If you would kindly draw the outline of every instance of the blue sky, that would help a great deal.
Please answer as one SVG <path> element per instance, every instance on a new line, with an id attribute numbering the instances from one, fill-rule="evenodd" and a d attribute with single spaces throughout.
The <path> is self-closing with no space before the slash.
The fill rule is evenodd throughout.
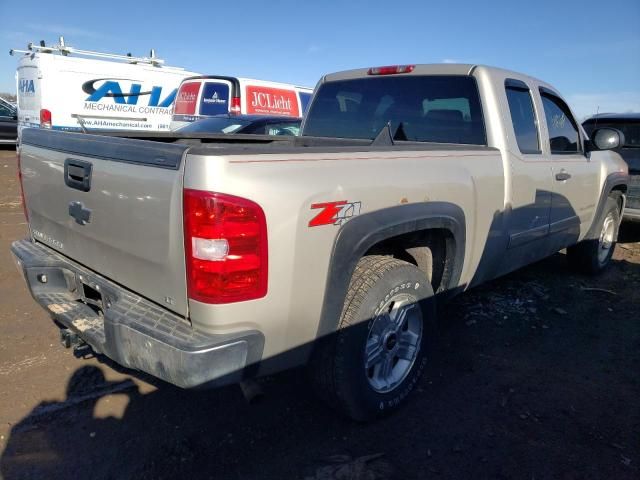
<path id="1" fill-rule="evenodd" d="M 327 0 L 312 2 L 286 0 L 223 2 L 192 0 L 186 2 L 104 1 L 23 2 L 0 0 L 0 53 L 0 91 L 15 91 L 14 75 L 17 60 L 6 53 L 11 48 L 24 48 L 28 42 L 43 40 L 55 45 L 58 35 L 64 35 L 67 44 L 79 48 L 145 56 L 152 46 L 168 64 L 207 74 L 243 76 L 313 86 L 323 73 L 358 67 L 400 63 L 425 63 L 456 62 L 489 64 L 524 72 L 549 82 L 561 91 L 580 117 L 599 111 L 640 111 L 640 0 L 608 1 L 539 0 L 535 2 L 471 1 L 432 2 L 424 0 L 383 1 Z"/>

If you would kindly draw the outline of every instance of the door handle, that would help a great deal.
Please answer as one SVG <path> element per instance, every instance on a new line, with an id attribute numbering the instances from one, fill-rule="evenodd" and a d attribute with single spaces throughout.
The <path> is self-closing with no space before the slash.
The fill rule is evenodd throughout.
<path id="1" fill-rule="evenodd" d="M 571 176 L 568 172 L 562 171 L 555 175 L 555 179 L 558 181 L 565 181 L 571 178 Z"/>

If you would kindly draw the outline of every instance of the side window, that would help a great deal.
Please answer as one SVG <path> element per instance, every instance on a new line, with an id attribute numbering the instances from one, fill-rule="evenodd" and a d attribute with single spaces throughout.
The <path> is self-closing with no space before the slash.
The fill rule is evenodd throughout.
<path id="1" fill-rule="evenodd" d="M 0 116 L 11 117 L 15 114 L 14 110 L 7 105 L 3 104 L 5 103 L 0 103 Z"/>
<path id="2" fill-rule="evenodd" d="M 266 135 L 274 135 L 295 136 L 299 135 L 299 131 L 300 129 L 299 125 L 295 124 L 287 123 L 282 124 L 274 124 L 266 125 Z"/>
<path id="3" fill-rule="evenodd" d="M 300 92 L 299 94 L 301 105 L 301 112 L 302 116 L 306 111 L 309 105 L 312 95 L 309 93 L 304 92 Z"/>
<path id="4" fill-rule="evenodd" d="M 512 121 L 517 142 L 520 152 L 524 154 L 541 154 L 536 117 L 530 91 L 523 82 L 518 82 L 518 85 L 513 85 L 508 82 L 506 84 L 506 93 Z"/>
<path id="5" fill-rule="evenodd" d="M 578 129 L 577 125 L 564 101 L 557 97 L 541 90 L 541 97 L 550 139 L 551 154 L 575 153 L 580 151 L 580 143 Z"/>

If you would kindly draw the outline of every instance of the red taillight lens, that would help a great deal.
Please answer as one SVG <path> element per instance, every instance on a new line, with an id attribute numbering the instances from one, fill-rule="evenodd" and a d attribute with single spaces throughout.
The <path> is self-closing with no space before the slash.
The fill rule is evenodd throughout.
<path id="1" fill-rule="evenodd" d="M 232 97 L 231 100 L 230 109 L 230 113 L 233 114 L 240 114 L 241 112 L 241 98 L 239 97 Z"/>
<path id="2" fill-rule="evenodd" d="M 396 65 L 394 66 L 389 66 L 373 67 L 368 69 L 368 75 L 387 75 L 394 74 L 409 73 L 413 71 L 416 65 Z"/>
<path id="3" fill-rule="evenodd" d="M 52 126 L 52 115 L 50 111 L 46 109 L 41 109 L 40 112 L 40 127 L 43 128 L 51 128 Z"/>
<path id="4" fill-rule="evenodd" d="M 28 223 L 29 219 L 28 212 L 25 199 L 23 185 L 23 181 L 21 169 L 21 164 L 20 153 L 18 150 L 17 157 L 17 161 L 18 177 L 20 189 L 21 197 L 22 204 L 25 217 Z"/>
<path id="5" fill-rule="evenodd" d="M 218 304 L 249 300 L 263 297 L 267 294 L 268 257 L 266 219 L 262 208 L 256 203 L 246 199 L 229 195 L 197 190 L 184 189 L 184 219 L 187 289 L 189 298 L 205 303 Z"/>

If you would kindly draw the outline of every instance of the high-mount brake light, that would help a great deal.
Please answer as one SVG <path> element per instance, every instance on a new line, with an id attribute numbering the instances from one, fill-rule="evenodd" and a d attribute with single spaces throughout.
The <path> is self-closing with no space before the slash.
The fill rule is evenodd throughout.
<path id="1" fill-rule="evenodd" d="M 51 111 L 50 111 L 46 109 L 41 109 L 40 112 L 40 127 L 43 128 L 52 128 L 52 116 Z"/>
<path id="2" fill-rule="evenodd" d="M 410 73 L 415 69 L 415 65 L 396 65 L 392 66 L 371 67 L 368 71 L 368 75 L 388 75 L 395 74 Z"/>
<path id="3" fill-rule="evenodd" d="M 222 304 L 261 298 L 267 294 L 268 266 L 267 230 L 265 216 L 261 207 L 253 201 L 230 195 L 198 190 L 184 189 L 184 224 L 187 289 L 189 298 L 208 304 Z"/>
<path id="4" fill-rule="evenodd" d="M 230 109 L 230 113 L 233 114 L 240 114 L 241 112 L 241 98 L 239 97 L 232 97 L 231 100 Z"/>

